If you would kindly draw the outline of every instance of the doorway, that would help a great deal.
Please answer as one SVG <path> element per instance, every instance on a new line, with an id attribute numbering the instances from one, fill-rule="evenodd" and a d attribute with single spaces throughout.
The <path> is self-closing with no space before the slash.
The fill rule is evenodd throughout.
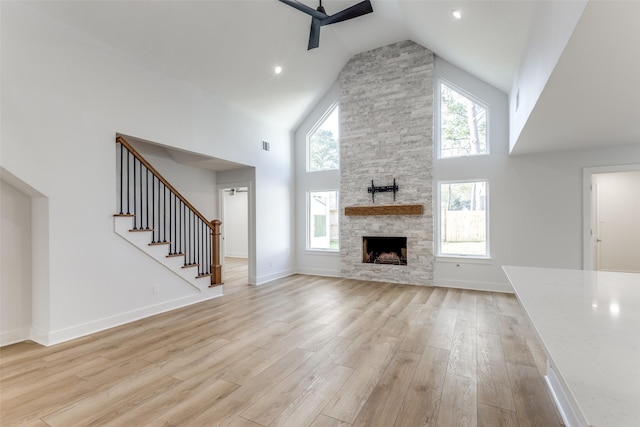
<path id="1" fill-rule="evenodd" d="M 250 230 L 249 211 L 250 189 L 249 183 L 240 183 L 232 185 L 227 184 L 220 187 L 220 210 L 222 242 L 221 249 L 224 281 L 227 289 L 235 283 L 244 285 L 248 283 L 248 265 L 250 249 Z"/>
<path id="2" fill-rule="evenodd" d="M 640 273 L 640 165 L 622 165 L 616 166 L 593 168 L 585 168 L 584 175 L 585 194 L 584 199 L 584 252 L 583 261 L 584 269 Z"/>

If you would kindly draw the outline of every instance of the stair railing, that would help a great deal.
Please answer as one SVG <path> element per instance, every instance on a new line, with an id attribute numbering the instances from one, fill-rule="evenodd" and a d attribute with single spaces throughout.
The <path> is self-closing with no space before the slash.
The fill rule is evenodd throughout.
<path id="1" fill-rule="evenodd" d="M 144 158 L 123 137 L 116 137 L 117 150 L 117 174 L 119 194 L 119 216 L 131 216 L 133 220 L 133 231 L 152 231 L 152 245 L 169 245 L 169 256 L 184 256 L 184 267 L 198 267 L 197 277 L 210 276 L 210 286 L 214 286 L 222 283 L 220 259 L 220 220 L 209 221 L 183 196 Z"/>

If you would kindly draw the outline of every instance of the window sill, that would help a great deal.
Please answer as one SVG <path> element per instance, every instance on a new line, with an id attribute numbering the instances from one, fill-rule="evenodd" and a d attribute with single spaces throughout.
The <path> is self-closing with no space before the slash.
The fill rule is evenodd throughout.
<path id="1" fill-rule="evenodd" d="M 465 262 L 463 263 L 482 264 L 491 264 L 493 259 L 489 256 L 476 256 L 468 255 L 470 256 L 458 255 L 443 255 L 441 254 L 436 256 L 436 262 L 456 263 Z"/>
<path id="2" fill-rule="evenodd" d="M 331 256 L 340 256 L 340 250 L 330 249 L 305 249 L 305 253 L 308 255 L 312 255 Z"/>

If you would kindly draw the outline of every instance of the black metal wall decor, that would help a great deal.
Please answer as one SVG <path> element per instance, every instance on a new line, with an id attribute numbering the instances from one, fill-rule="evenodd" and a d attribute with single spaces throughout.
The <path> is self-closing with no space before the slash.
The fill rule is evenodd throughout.
<path id="1" fill-rule="evenodd" d="M 398 191 L 398 186 L 397 186 L 395 178 L 393 180 L 393 185 L 383 186 L 379 186 L 375 187 L 373 179 L 371 182 L 371 186 L 368 189 L 368 193 L 371 193 L 372 198 L 372 202 L 375 202 L 375 193 L 378 192 L 393 192 L 393 197 L 395 202 L 396 200 L 396 194 Z"/>

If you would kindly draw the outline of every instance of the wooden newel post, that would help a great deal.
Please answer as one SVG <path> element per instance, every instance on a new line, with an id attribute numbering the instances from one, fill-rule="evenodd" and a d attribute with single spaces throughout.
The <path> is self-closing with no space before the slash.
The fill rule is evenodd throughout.
<path id="1" fill-rule="evenodd" d="M 212 249 L 211 272 L 211 282 L 210 287 L 217 285 L 222 284 L 222 267 L 220 264 L 220 236 L 221 234 L 220 229 L 221 221 L 217 220 L 212 220 L 211 223 L 213 229 L 211 234 L 212 238 Z"/>

